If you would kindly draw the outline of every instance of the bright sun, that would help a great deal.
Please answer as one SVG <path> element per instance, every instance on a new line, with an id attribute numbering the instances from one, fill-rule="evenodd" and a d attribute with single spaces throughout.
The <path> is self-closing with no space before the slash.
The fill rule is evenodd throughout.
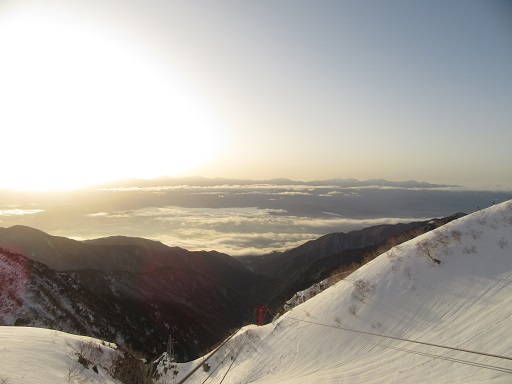
<path id="1" fill-rule="evenodd" d="M 0 64 L 0 124 L 2 135 L 2 165 L 1 187 L 12 187 L 22 189 L 70 189 L 98 182 L 133 177 L 149 178 L 166 175 L 176 175 L 203 163 L 222 150 L 222 127 L 215 115 L 179 76 L 173 74 L 145 51 L 126 40 L 81 19 L 38 10 L 19 9 L 0 15 L 0 50 L 2 57 Z"/>

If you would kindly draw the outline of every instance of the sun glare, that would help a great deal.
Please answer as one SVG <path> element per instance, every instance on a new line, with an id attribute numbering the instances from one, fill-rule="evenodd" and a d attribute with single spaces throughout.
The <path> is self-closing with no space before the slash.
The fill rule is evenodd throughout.
<path id="1" fill-rule="evenodd" d="M 2 138 L 2 156 L 7 167 L 3 167 L 0 187 L 12 187 L 20 189 L 70 189 L 98 182 L 133 177 L 149 178 L 166 175 L 176 175 L 201 164 L 220 152 L 223 142 L 223 131 L 218 119 L 205 102 L 197 96 L 179 75 L 172 72 L 148 52 L 115 34 L 78 18 L 49 12 L 21 9 L 0 16 L 0 49 L 2 53 L 0 64 L 0 94 Z"/>

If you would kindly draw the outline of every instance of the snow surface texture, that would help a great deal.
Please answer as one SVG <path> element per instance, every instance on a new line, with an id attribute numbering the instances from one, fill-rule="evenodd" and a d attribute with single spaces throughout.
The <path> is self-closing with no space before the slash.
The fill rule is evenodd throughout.
<path id="1" fill-rule="evenodd" d="M 287 311 L 308 300 L 316 295 L 325 289 L 328 285 L 328 278 L 320 282 L 315 284 L 308 288 L 302 291 L 296 292 L 294 296 L 285 303 L 284 308 Z"/>
<path id="2" fill-rule="evenodd" d="M 242 329 L 208 359 L 206 370 L 202 366 L 207 356 L 187 364 L 176 364 L 162 358 L 159 364 L 160 383 L 178 383 L 197 366 L 201 366 L 185 383 L 391 383 L 512 382 L 512 200 L 474 213 L 391 249 L 341 281 L 263 327 L 250 326 Z M 490 357 L 484 354 L 500 355 L 508 358 Z"/>
<path id="3" fill-rule="evenodd" d="M 107 373 L 114 358 L 118 353 L 107 343 L 103 344 L 98 340 L 87 337 L 74 335 L 52 330 L 38 328 L 4 326 L 0 328 L 0 384 L 32 384 L 87 383 L 120 383 Z M 79 362 L 79 355 L 88 360 L 90 364 Z"/>

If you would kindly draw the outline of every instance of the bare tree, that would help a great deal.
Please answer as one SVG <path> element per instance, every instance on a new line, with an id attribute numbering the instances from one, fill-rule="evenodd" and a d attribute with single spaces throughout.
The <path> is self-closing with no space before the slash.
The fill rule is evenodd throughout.
<path id="1" fill-rule="evenodd" d="M 468 246 L 464 247 L 463 252 L 463 253 L 468 254 L 477 253 L 476 246 L 472 245 L 473 246 Z"/>
<path id="2" fill-rule="evenodd" d="M 435 230 L 434 233 L 434 237 L 435 241 L 441 244 L 445 245 L 449 243 L 449 236 L 443 231 L 439 230 Z"/>
<path id="3" fill-rule="evenodd" d="M 71 383 L 84 383 L 88 379 L 82 375 L 85 368 L 79 363 L 75 361 L 73 361 L 68 363 L 67 380 Z"/>
<path id="4" fill-rule="evenodd" d="M 354 290 L 352 293 L 353 297 L 360 301 L 364 303 L 365 299 L 372 297 L 376 290 L 376 285 L 371 283 L 367 280 L 359 279 L 360 280 L 356 280 L 353 284 L 354 286 Z"/>
<path id="5" fill-rule="evenodd" d="M 451 236 L 461 244 L 462 233 L 461 232 L 457 230 L 453 230 L 451 233 Z"/>
<path id="6" fill-rule="evenodd" d="M 350 305 L 348 309 L 349 313 L 350 313 L 355 316 L 357 316 L 357 314 L 359 309 L 357 305 L 355 304 L 351 304 L 353 305 Z"/>
<path id="7" fill-rule="evenodd" d="M 389 261 L 393 263 L 394 262 L 397 255 L 396 254 L 394 248 L 392 248 L 387 252 L 387 256 L 389 260 Z"/>
<path id="8" fill-rule="evenodd" d="M 431 241 L 427 239 L 417 242 L 416 246 L 417 250 L 420 255 L 424 255 L 430 258 L 430 259 L 433 263 L 440 264 L 440 260 L 434 257 L 435 253 L 435 244 Z"/>
<path id="9" fill-rule="evenodd" d="M 410 267 L 408 266 L 406 267 L 405 267 L 403 271 L 404 275 L 409 279 L 407 280 L 411 280 L 412 275 L 412 271 Z"/>
<path id="10" fill-rule="evenodd" d="M 98 345 L 91 340 L 87 342 L 83 340 L 79 342 L 75 351 L 78 356 L 82 356 L 86 360 L 87 360 L 89 364 L 96 365 L 100 362 L 103 352 L 100 345 Z"/>
<path id="11" fill-rule="evenodd" d="M 125 347 L 123 351 L 123 355 L 118 355 L 113 359 L 110 371 L 111 376 L 127 384 L 143 384 L 150 383 L 151 379 L 147 376 L 143 361 L 135 352 Z"/>

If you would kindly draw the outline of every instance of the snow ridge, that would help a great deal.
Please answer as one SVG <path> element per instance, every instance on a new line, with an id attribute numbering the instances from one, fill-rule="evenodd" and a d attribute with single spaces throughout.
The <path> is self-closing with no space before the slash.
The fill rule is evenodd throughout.
<path id="1" fill-rule="evenodd" d="M 209 376 L 209 382 L 220 383 L 227 371 L 226 383 L 302 383 L 323 382 L 330 383 L 437 382 L 510 382 L 512 378 L 512 363 L 509 359 L 489 356 L 494 355 L 512 358 L 512 205 L 510 201 L 474 213 L 391 249 L 338 283 L 262 327 L 249 326 L 243 329 L 215 354 L 212 365 L 220 364 L 214 372 L 199 369 L 186 383 L 201 383 Z M 174 365 L 173 370 L 163 375 L 160 382 L 176 383 L 203 359 L 194 362 Z M 234 364 L 229 368 L 238 346 L 240 350 Z M 433 344 L 449 347 L 454 349 L 439 348 Z M 412 343 L 404 340 L 418 341 L 426 344 Z M 475 351 L 470 353 L 455 349 Z"/>

